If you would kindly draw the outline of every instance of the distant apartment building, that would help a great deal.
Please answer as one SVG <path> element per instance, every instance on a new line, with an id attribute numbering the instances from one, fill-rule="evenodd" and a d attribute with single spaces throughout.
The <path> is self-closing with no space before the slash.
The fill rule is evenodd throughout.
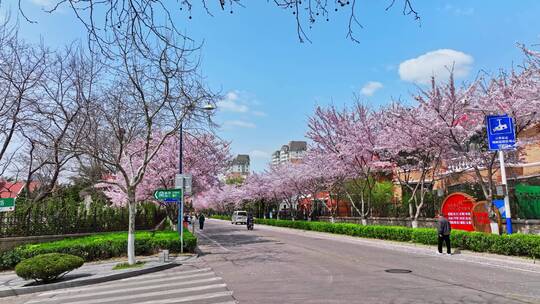
<path id="1" fill-rule="evenodd" d="M 250 169 L 250 159 L 249 155 L 242 154 L 238 154 L 232 161 L 228 172 L 227 177 L 245 177 L 249 175 Z"/>
<path id="2" fill-rule="evenodd" d="M 290 141 L 287 145 L 283 145 L 280 150 L 275 151 L 272 155 L 272 165 L 276 165 L 290 162 L 294 163 L 300 161 L 304 155 L 307 149 L 307 142 L 303 141 Z"/>

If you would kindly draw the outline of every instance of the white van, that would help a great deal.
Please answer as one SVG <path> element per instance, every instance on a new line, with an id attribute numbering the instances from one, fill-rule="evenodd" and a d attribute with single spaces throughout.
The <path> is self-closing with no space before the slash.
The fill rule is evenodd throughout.
<path id="1" fill-rule="evenodd" d="M 247 223 L 247 212 L 245 211 L 234 211 L 232 216 L 231 223 L 232 224 L 236 224 L 240 223 L 245 224 Z"/>

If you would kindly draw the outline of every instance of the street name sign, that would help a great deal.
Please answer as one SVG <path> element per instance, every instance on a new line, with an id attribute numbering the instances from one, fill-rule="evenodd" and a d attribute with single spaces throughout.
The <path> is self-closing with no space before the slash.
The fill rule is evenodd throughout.
<path id="1" fill-rule="evenodd" d="M 182 189 L 159 189 L 155 191 L 153 195 L 156 200 L 167 202 L 181 202 L 182 198 Z"/>
<path id="2" fill-rule="evenodd" d="M 5 212 L 14 211 L 15 209 L 15 198 L 0 198 L 0 212 Z"/>
<path id="3" fill-rule="evenodd" d="M 514 123 L 512 118 L 506 114 L 502 115 L 490 115 L 486 116 L 486 123 L 488 140 L 489 150 L 493 151 L 506 150 L 511 150 L 515 149 L 516 140 Z"/>

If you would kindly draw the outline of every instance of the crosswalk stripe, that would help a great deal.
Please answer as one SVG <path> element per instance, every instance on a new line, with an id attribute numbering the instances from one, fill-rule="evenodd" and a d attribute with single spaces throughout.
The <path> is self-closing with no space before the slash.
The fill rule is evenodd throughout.
<path id="1" fill-rule="evenodd" d="M 93 304 L 113 302 L 118 301 L 135 299 L 143 297 L 161 296 L 182 293 L 206 290 L 211 289 L 224 288 L 228 285 L 225 284 L 212 284 L 214 285 L 209 285 L 178 289 L 167 291 L 163 291 L 153 292 L 141 294 L 135 294 L 98 299 L 93 299 L 80 301 L 68 302 L 63 302 L 63 304 Z M 63 301 L 59 298 L 56 299 L 52 298 L 46 302 L 55 301 Z M 85 294 L 81 296 L 83 297 L 93 296 L 91 295 Z"/>
<path id="2" fill-rule="evenodd" d="M 210 268 L 206 268 L 190 270 L 182 271 L 176 271 L 175 272 L 176 268 L 172 268 L 174 269 L 170 270 L 153 274 L 147 274 L 143 276 L 146 278 L 156 278 L 167 277 L 173 275 L 182 275 L 189 274 L 212 271 L 212 269 Z M 132 277 L 130 278 L 122 279 L 122 281 L 134 280 L 138 278 L 139 277 Z"/>
<path id="3" fill-rule="evenodd" d="M 145 281 L 146 277 L 136 277 L 140 280 L 138 281 L 131 280 L 127 281 L 121 280 L 114 283 L 106 283 L 103 285 L 96 285 L 88 287 L 76 288 L 72 288 L 56 291 L 46 292 L 39 295 L 44 296 L 56 294 L 70 293 L 79 291 L 90 290 L 95 290 L 101 287 L 105 289 L 120 287 L 125 287 L 143 284 L 147 285 L 150 284 L 162 283 L 172 281 L 176 281 L 186 279 L 190 279 L 203 277 L 208 276 L 215 275 L 215 272 L 208 272 L 206 273 L 198 273 L 186 276 L 170 276 L 165 278 L 161 278 L 152 280 L 146 280 Z M 38 301 L 34 301 L 32 302 L 28 302 L 28 304 L 33 303 L 40 302 Z"/>
<path id="4" fill-rule="evenodd" d="M 225 291 L 223 292 L 209 293 L 200 295 L 188 296 L 179 298 L 169 299 L 158 300 L 154 300 L 138 303 L 139 304 L 168 304 L 188 302 L 192 301 L 209 299 L 223 297 L 228 296 L 232 296 L 233 292 L 231 291 Z M 237 303 L 235 302 L 230 302 L 235 304 Z"/>
<path id="5" fill-rule="evenodd" d="M 216 281 L 222 279 L 219 277 L 215 277 L 211 278 L 184 282 L 177 282 L 166 284 L 146 286 L 135 288 L 130 288 L 129 291 L 131 293 L 138 292 L 160 288 L 173 287 L 183 286 L 188 285 L 193 285 L 202 283 L 206 283 Z M 42 303 L 51 301 L 62 300 L 66 300 L 92 296 L 99 296 L 115 294 L 124 292 L 124 290 L 119 290 L 117 287 L 113 290 L 101 291 L 88 294 L 83 294 L 71 295 L 63 297 L 57 297 L 46 300 L 34 301 L 29 302 L 26 304 L 37 303 Z"/>

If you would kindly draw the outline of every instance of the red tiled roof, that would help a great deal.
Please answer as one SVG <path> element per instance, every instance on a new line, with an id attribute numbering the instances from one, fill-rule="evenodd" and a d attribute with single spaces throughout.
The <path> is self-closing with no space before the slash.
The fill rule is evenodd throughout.
<path id="1" fill-rule="evenodd" d="M 12 182 L 1 180 L 0 181 L 0 198 L 16 198 L 20 193 L 23 189 L 26 183 L 26 182 L 21 181 L 17 182 Z M 30 186 L 30 190 L 31 190 L 35 189 L 36 185 L 36 183 L 31 181 Z"/>

